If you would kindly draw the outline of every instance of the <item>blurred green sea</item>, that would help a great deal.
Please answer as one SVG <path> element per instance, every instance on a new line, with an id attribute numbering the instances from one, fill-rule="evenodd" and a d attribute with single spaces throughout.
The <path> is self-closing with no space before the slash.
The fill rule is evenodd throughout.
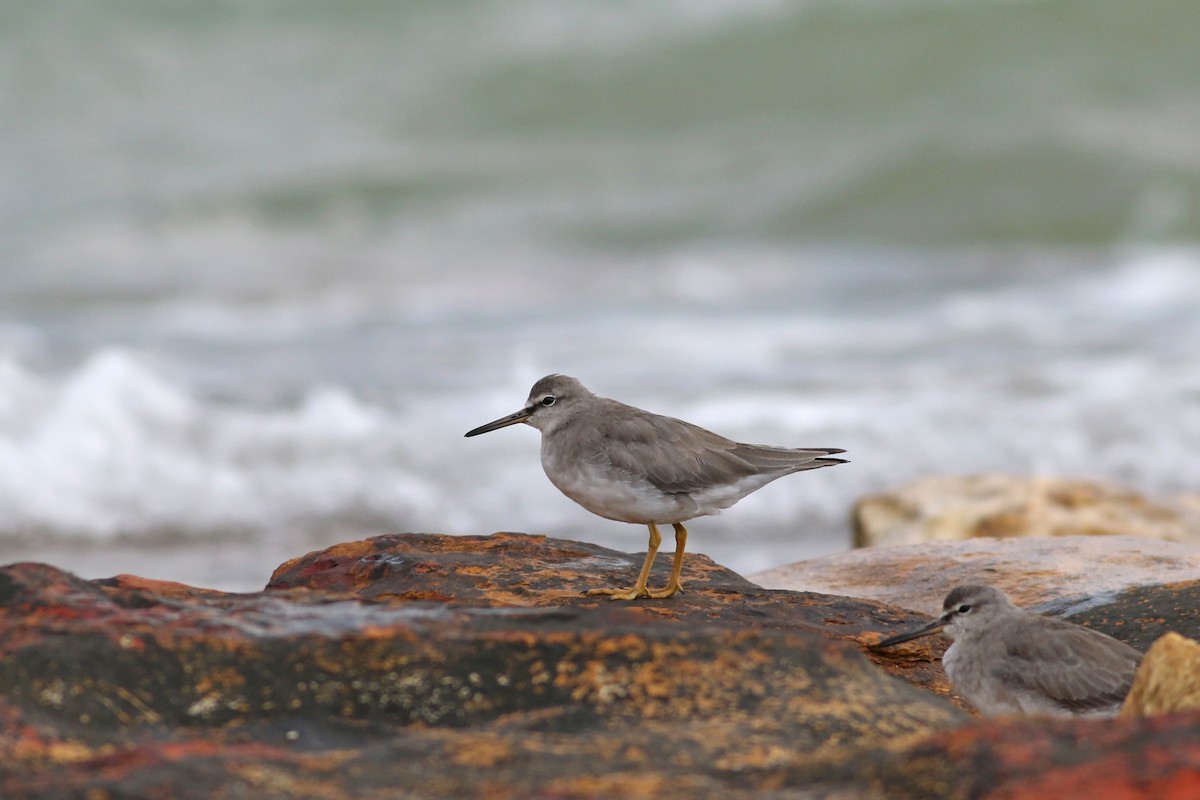
<path id="1" fill-rule="evenodd" d="M 750 440 L 850 448 L 853 465 L 757 494 L 706 527 L 751 539 L 698 535 L 700 548 L 746 571 L 846 546 L 845 511 L 859 495 L 929 472 L 1042 471 L 1121 480 L 1154 492 L 1196 488 L 1200 421 L 1200 4 L 1193 0 L 545 0 L 327 3 L 310 0 L 67 0 L 0 5 L 0 543 L 44 543 L 85 573 L 102 563 L 79 543 L 156 542 L 164 576 L 246 586 L 226 573 L 226 547 L 264 561 L 372 528 L 475 532 L 504 528 L 577 536 L 636 549 L 643 533 L 594 519 L 557 495 L 538 473 L 533 435 L 461 444 L 461 431 L 516 408 L 532 380 L 551 370 L 575 374 L 598 391 Z"/>

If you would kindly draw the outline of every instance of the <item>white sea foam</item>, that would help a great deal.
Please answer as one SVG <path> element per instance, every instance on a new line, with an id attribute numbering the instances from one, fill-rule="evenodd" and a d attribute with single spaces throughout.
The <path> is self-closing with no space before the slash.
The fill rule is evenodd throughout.
<path id="1" fill-rule="evenodd" d="M 126 348 L 98 351 L 61 376 L 0 358 L 0 542 L 94 541 L 213 543 L 241 539 L 251 551 L 286 555 L 338 539 L 404 529 L 474 534 L 506 529 L 579 537 L 631 550 L 643 546 L 643 531 L 592 517 L 558 494 L 539 472 L 537 435 L 520 427 L 465 441 L 464 430 L 518 408 L 535 378 L 558 369 L 576 374 L 600 393 L 691 420 L 744 441 L 847 448 L 851 465 L 784 479 L 747 498 L 723 516 L 696 522 L 694 545 L 742 571 L 845 547 L 849 509 L 856 498 L 924 474 L 992 471 L 1072 475 L 1124 481 L 1152 493 L 1196 489 L 1200 476 L 1193 454 L 1200 445 L 1200 359 L 1186 343 L 1200 334 L 1186 294 L 1197 286 L 1200 264 L 1194 253 L 1175 250 L 1118 257 L 1110 267 L 1000 290 L 948 292 L 922 312 L 848 309 L 836 316 L 756 305 L 712 315 L 705 301 L 652 317 L 608 305 L 482 321 L 468 316 L 407 320 L 367 337 L 352 324 L 326 329 L 311 363 L 294 359 L 306 346 L 286 335 L 264 337 L 240 360 L 224 358 L 217 394 L 199 389 L 213 362 L 196 369 L 185 348 L 151 357 Z M 255 402 L 257 382 L 284 376 L 300 390 Z M 198 332 L 194 339 L 214 348 L 217 326 Z"/>
<path id="2" fill-rule="evenodd" d="M 407 452 L 398 431 L 381 411 L 358 402 L 341 389 L 314 390 L 297 408 L 256 410 L 199 401 L 163 380 L 124 351 L 98 353 L 58 386 L 49 386 L 10 363 L 5 365 L 5 384 L 18 389 L 8 397 L 24 396 L 28 406 L 9 411 L 0 450 L 0 529 L 4 536 L 109 539 L 116 537 L 202 537 L 216 534 L 277 532 L 360 521 L 366 525 L 440 505 L 436 491 Z"/>

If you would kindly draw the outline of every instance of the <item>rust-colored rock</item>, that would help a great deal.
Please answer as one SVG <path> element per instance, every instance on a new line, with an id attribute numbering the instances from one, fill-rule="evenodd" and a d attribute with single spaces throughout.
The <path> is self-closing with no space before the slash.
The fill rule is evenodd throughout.
<path id="1" fill-rule="evenodd" d="M 305 588 L 375 600 L 412 600 L 451 601 L 479 605 L 545 606 L 578 603 L 589 588 L 631 585 L 641 566 L 642 555 L 623 553 L 587 543 L 516 533 L 498 533 L 486 536 L 449 536 L 434 534 L 397 534 L 343 543 L 290 560 L 276 569 L 266 589 Z M 686 594 L 714 599 L 760 587 L 700 554 L 687 554 L 682 575 Z M 666 582 L 671 555 L 665 552 L 656 563 L 655 576 Z M 634 607 L 672 608 L 671 604 L 638 602 Z M 613 603 L 603 598 L 591 598 L 595 606 Z"/>
<path id="2" fill-rule="evenodd" d="M 1200 517 L 1194 497 L 1153 501 L 1129 489 L 1095 481 L 1000 475 L 928 477 L 883 493 L 861 499 L 854 508 L 855 546 L 897 545 L 981 537 L 1008 538 L 1034 536 L 1099 535 L 1129 535 L 1200 544 Z"/>
<path id="3" fill-rule="evenodd" d="M 812 798 L 885 798 L 893 800 L 1184 800 L 1200 797 L 1200 713 L 1144 719 L 1100 720 L 1054 720 L 1031 718 L 994 718 L 890 748 L 838 753 L 824 762 L 801 762 L 790 769 L 782 767 L 784 786 L 804 786 Z"/>
<path id="4" fill-rule="evenodd" d="M 655 724 L 578 736 L 528 730 L 518 737 L 490 731 L 411 728 L 364 746 L 323 747 L 237 742 L 216 746 L 199 740 L 122 742 L 107 749 L 82 747 L 51 752 L 30 740 L 14 762 L 10 751 L 0 750 L 0 791 L 7 797 L 70 798 L 85 797 L 230 799 L 252 797 L 387 800 L 395 797 L 521 799 L 534 797 L 654 799 L 730 798 L 737 800 L 884 798 L 888 800 L 1072 800 L 1191 800 L 1200 793 L 1200 715 L 1186 714 L 1139 720 L 1095 721 L 991 720 L 885 747 L 875 745 L 831 751 L 815 757 L 793 747 L 759 747 L 752 763 L 736 764 L 723 757 L 704 762 L 698 733 L 667 731 Z M 678 759 L 654 761 L 662 735 L 673 732 Z M 46 772 L 34 777 L 33 764 Z"/>
<path id="5" fill-rule="evenodd" d="M 392 536 L 354 542 L 297 559 L 277 571 L 270 591 L 239 596 L 126 576 L 89 582 L 40 564 L 0 567 L 0 798 L 356 798 L 655 798 L 891 798 L 1192 797 L 1200 774 L 1200 717 L 1190 715 L 1111 721 L 996 720 L 978 724 L 935 693 L 946 691 L 936 649 L 907 659 L 862 653 L 867 643 L 920 622 L 919 615 L 872 601 L 760 588 L 700 557 L 688 557 L 686 593 L 667 600 L 621 603 L 579 595 L 584 588 L 627 581 L 641 559 L 578 543 L 503 533 L 492 537 Z M 1091 608 L 1096 623 L 1148 630 L 1192 602 L 1189 583 L 1119 596 L 1125 605 Z"/>
<path id="6" fill-rule="evenodd" d="M 133 787 L 157 787 L 146 797 L 234 797 L 247 786 L 268 796 L 383 797 L 418 780 L 422 796 L 642 796 L 688 788 L 703 795 L 749 796 L 775 777 L 757 773 L 801 751 L 815 757 L 842 747 L 900 741 L 962 723 L 967 715 L 935 693 L 948 691 L 936 663 L 893 667 L 929 693 L 886 674 L 863 655 L 861 641 L 917 623 L 916 615 L 867 601 L 761 589 L 699 557 L 690 557 L 687 593 L 668 600 L 625 604 L 579 594 L 587 586 L 623 580 L 639 558 L 571 542 L 508 534 L 491 537 L 391 536 L 344 545 L 285 565 L 264 593 L 234 595 L 127 577 L 88 582 L 44 565 L 20 564 L 0 570 L 0 797 L 72 797 L 101 791 L 129 797 Z"/>
<path id="7" fill-rule="evenodd" d="M 683 571 L 684 592 L 670 599 L 615 602 L 604 597 L 584 597 L 586 589 L 630 583 L 641 565 L 642 555 L 618 552 L 593 544 L 514 533 L 499 533 L 488 536 L 451 537 L 432 534 L 387 535 L 342 544 L 288 561 L 274 572 L 267 591 L 314 589 L 344 597 L 377 600 L 449 600 L 458 605 L 586 608 L 627 619 L 672 621 L 688 628 L 715 623 L 745 629 L 777 629 L 850 641 L 890 672 L 945 697 L 952 694 L 937 659 L 945 646 L 934 642 L 933 660 L 897 661 L 870 650 L 868 646 L 904 628 L 894 608 L 878 603 L 816 593 L 768 591 L 700 554 L 688 554 Z M 667 582 L 671 554 L 659 554 L 651 581 Z M 910 625 L 924 618 L 906 613 L 902 615 Z"/>
<path id="8" fill-rule="evenodd" d="M 1200 711 L 1200 643 L 1172 632 L 1165 635 L 1153 644 L 1144 657 L 1121 711 L 1121 716 L 1151 716 L 1184 711 Z"/>

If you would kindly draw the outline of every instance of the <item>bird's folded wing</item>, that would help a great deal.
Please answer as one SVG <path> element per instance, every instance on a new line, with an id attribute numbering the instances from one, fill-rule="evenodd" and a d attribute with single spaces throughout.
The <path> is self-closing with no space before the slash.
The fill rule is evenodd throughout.
<path id="1" fill-rule="evenodd" d="M 625 416 L 612 422 L 602 443 L 602 451 L 611 466 L 634 476 L 642 476 L 658 490 L 669 493 L 693 492 L 737 481 L 752 475 L 776 473 L 781 475 L 796 469 L 803 463 L 816 460 L 825 451 L 803 451 L 741 444 L 684 421 L 668 417 L 638 414 Z"/>
<path id="2" fill-rule="evenodd" d="M 1001 660 L 997 675 L 1006 685 L 1026 689 L 1051 700 L 1062 708 L 1076 713 L 1104 708 L 1121 702 L 1128 692 L 1141 655 L 1136 650 L 1093 631 L 1064 623 L 1057 623 L 1042 630 L 1045 634 L 1014 638 L 1008 647 L 1007 658 Z"/>

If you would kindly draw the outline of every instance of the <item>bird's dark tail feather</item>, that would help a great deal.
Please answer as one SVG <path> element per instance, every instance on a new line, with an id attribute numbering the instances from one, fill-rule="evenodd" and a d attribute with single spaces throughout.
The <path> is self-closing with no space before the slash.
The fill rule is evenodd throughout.
<path id="1" fill-rule="evenodd" d="M 849 460 L 837 458 L 817 458 L 810 462 L 801 466 L 800 470 L 832 466 L 840 464 L 849 463 Z M 834 451 L 835 452 L 844 452 L 844 450 Z"/>

